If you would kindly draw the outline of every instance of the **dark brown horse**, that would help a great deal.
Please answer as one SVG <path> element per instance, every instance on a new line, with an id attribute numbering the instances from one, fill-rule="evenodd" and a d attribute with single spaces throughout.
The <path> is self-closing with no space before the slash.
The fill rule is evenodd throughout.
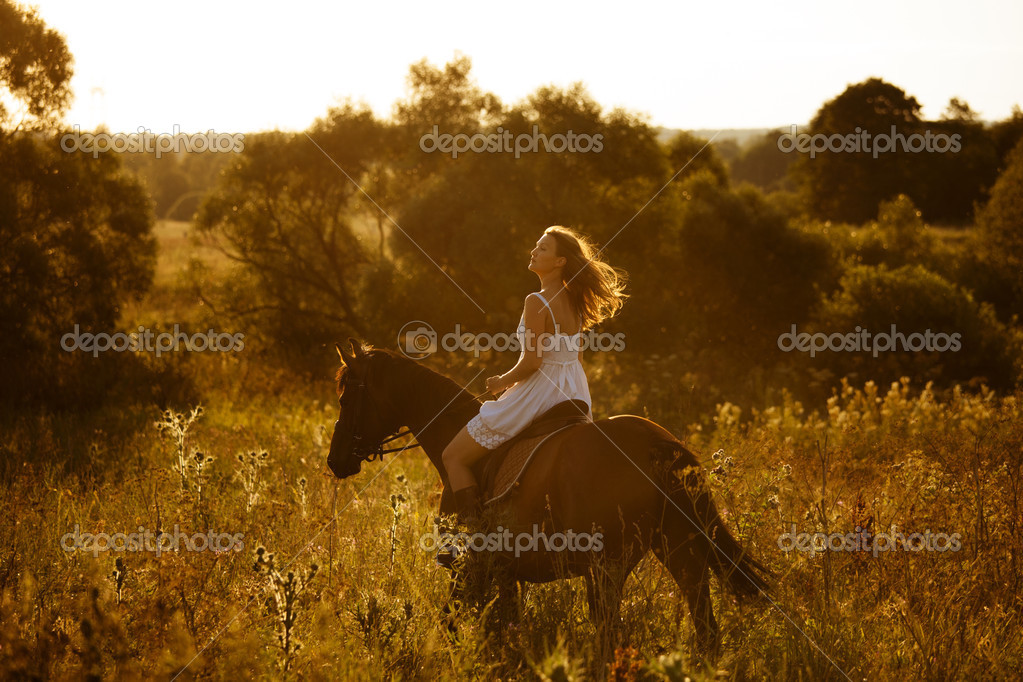
<path id="1" fill-rule="evenodd" d="M 548 440 L 534 458 L 514 493 L 498 503 L 505 527 L 517 534 L 534 532 L 534 525 L 547 534 L 600 534 L 602 547 L 586 547 L 589 551 L 553 551 L 541 541 L 534 551 L 502 555 L 505 579 L 522 582 L 544 582 L 572 576 L 585 576 L 591 617 L 602 639 L 618 624 L 622 589 L 629 574 L 647 552 L 652 551 L 668 570 L 686 597 L 695 628 L 697 649 L 706 654 L 717 649 L 720 637 L 709 594 L 709 571 L 713 570 L 728 589 L 742 599 L 767 591 L 766 568 L 745 553 L 720 519 L 697 458 L 666 430 L 647 419 L 626 415 L 573 426 Z M 363 462 L 383 455 L 384 447 L 404 426 L 428 456 L 444 482 L 441 512 L 453 511 L 441 455 L 452 438 L 478 412 L 480 403 L 453 381 L 402 355 L 381 349 L 365 349 L 352 339 L 352 354 L 337 346 L 343 364 L 337 375 L 340 412 L 331 441 L 328 466 L 341 479 L 360 473 Z"/>

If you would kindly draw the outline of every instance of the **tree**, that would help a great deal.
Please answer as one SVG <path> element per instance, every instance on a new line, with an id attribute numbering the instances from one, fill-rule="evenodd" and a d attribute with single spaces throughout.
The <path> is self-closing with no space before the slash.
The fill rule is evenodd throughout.
<path id="1" fill-rule="evenodd" d="M 784 131 L 774 130 L 751 142 L 731 164 L 731 175 L 736 182 L 748 181 L 766 191 L 791 189 L 788 173 L 791 164 L 796 160 L 793 155 L 782 152 L 778 146 L 778 140 Z"/>
<path id="2" fill-rule="evenodd" d="M 919 197 L 912 173 L 914 167 L 908 158 L 913 156 L 900 150 L 878 153 L 875 159 L 872 152 L 828 151 L 817 153 L 814 158 L 801 152 L 793 167 L 793 173 L 805 192 L 811 214 L 817 218 L 858 223 L 868 220 L 875 214 L 879 203 L 901 193 L 907 194 L 916 201 Z M 807 133 L 812 136 L 858 136 L 865 130 L 876 144 L 878 135 L 891 135 L 893 128 L 906 137 L 918 132 L 920 104 L 901 89 L 880 79 L 872 78 L 861 83 L 848 86 L 843 93 L 823 105 L 811 122 Z"/>
<path id="3" fill-rule="evenodd" d="M 507 133 L 514 149 L 447 156 L 437 163 L 437 172 L 396 211 L 405 234 L 390 233 L 396 262 L 409 291 L 403 299 L 409 307 L 406 317 L 416 312 L 432 324 L 449 329 L 455 324 L 506 330 L 513 326 L 522 307 L 522 297 L 535 282 L 525 266 L 529 251 L 547 226 L 560 223 L 579 229 L 602 245 L 628 224 L 628 233 L 610 247 L 623 266 L 628 254 L 641 253 L 659 227 L 663 203 L 639 211 L 668 179 L 666 158 L 651 128 L 638 118 L 618 109 L 605 113 L 579 83 L 566 88 L 541 87 L 522 102 L 508 108 L 478 133 L 489 137 Z M 594 144 L 588 151 L 555 151 L 567 134 L 588 136 Z M 536 138 L 535 145 L 517 155 L 513 145 Z M 425 258 L 419 248 L 432 255 L 435 263 Z M 428 110 L 436 107 L 426 100 L 420 103 Z"/>
<path id="4" fill-rule="evenodd" d="M 991 135 L 998 158 L 998 168 L 999 172 L 1006 167 L 1009 155 L 1023 137 L 1023 113 L 1018 104 L 1013 107 L 1010 118 L 994 123 L 991 127 Z"/>
<path id="5" fill-rule="evenodd" d="M 5 28 L 0 44 L 0 95 L 20 104 L 19 111 L 0 110 L 0 356 L 5 364 L 5 381 L 0 384 L 0 400 L 24 404 L 39 399 L 52 405 L 97 404 L 107 386 L 127 363 L 117 361 L 118 352 L 99 357 L 61 351 L 62 337 L 77 327 L 82 333 L 114 332 L 122 301 L 141 295 L 152 281 L 155 249 L 149 205 L 141 186 L 122 172 L 118 158 L 112 154 L 70 154 L 60 151 L 58 134 L 53 128 L 69 103 L 70 56 L 60 35 L 46 27 L 35 14 L 0 0 L 0 20 Z M 16 115 L 20 119 L 9 129 Z"/>
<path id="6" fill-rule="evenodd" d="M 922 214 L 931 222 L 964 225 L 972 222 L 974 206 L 981 202 L 997 176 L 999 159 L 992 135 L 967 103 L 956 98 L 952 98 L 941 120 L 922 124 L 932 135 L 944 135 L 957 141 L 958 151 L 926 152 L 913 155 L 911 162 L 915 170 L 912 176 L 916 186 L 913 190 Z"/>
<path id="7" fill-rule="evenodd" d="M 992 287 L 992 300 L 1009 313 L 1023 313 L 1023 139 L 1008 156 L 1007 166 L 993 186 L 989 200 L 979 213 L 977 221 L 981 251 L 980 257 L 991 269 L 1000 285 Z"/>
<path id="8" fill-rule="evenodd" d="M 691 179 L 683 186 L 688 199 L 681 207 L 677 245 L 667 250 L 659 282 L 672 296 L 661 304 L 663 309 L 677 311 L 679 338 L 685 331 L 688 343 L 701 347 L 716 347 L 743 358 L 741 365 L 749 367 L 770 357 L 779 330 L 807 318 L 821 288 L 827 289 L 835 278 L 835 266 L 826 243 L 821 237 L 790 228 L 785 217 L 773 208 L 758 190 L 746 184 L 735 191 L 718 185 L 711 174 L 704 172 Z"/>
<path id="9" fill-rule="evenodd" d="M 314 124 L 306 135 L 276 132 L 247 136 L 244 155 L 229 168 L 217 189 L 206 198 L 198 214 L 197 229 L 215 237 L 220 249 L 238 265 L 237 276 L 230 278 L 221 292 L 207 290 L 204 294 L 225 307 L 224 312 L 243 319 L 269 339 L 281 343 L 281 351 L 314 347 L 348 334 L 368 336 L 375 301 L 364 295 L 364 280 L 376 267 L 383 267 L 371 232 L 364 228 L 366 212 L 375 213 L 377 208 L 359 203 L 364 199 L 361 188 L 384 140 L 385 128 L 368 109 L 345 103 Z"/>
<path id="10" fill-rule="evenodd" d="M 707 170 L 721 185 L 727 185 L 729 181 L 728 168 L 719 156 L 717 148 L 705 140 L 685 131 L 679 131 L 668 143 L 668 158 L 674 173 L 678 173 L 676 182 L 687 176 L 691 176 L 702 170 Z"/>
<path id="11" fill-rule="evenodd" d="M 58 121 L 70 104 L 71 96 L 72 57 L 61 34 L 45 25 L 35 9 L 24 9 L 8 0 L 0 0 L 0 26 L 4 27 L 0 35 L 0 89 L 7 94 L 14 105 L 13 111 L 0 99 L 0 133 L 12 130 L 37 130 L 51 126 Z"/>

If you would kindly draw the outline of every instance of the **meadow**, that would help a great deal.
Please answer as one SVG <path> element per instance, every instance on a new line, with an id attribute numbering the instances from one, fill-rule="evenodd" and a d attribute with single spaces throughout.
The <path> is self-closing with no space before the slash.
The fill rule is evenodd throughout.
<path id="1" fill-rule="evenodd" d="M 598 658 L 580 579 L 530 587 L 522 594 L 519 626 L 497 630 L 490 607 L 463 611 L 457 636 L 448 632 L 440 616 L 449 580 L 419 540 L 433 529 L 440 483 L 422 452 L 412 449 L 367 466 L 353 479 L 336 480 L 325 464 L 337 404 L 331 377 L 295 379 L 262 360 L 256 346 L 239 353 L 185 353 L 163 358 L 191 382 L 193 401 L 161 411 L 146 388 L 100 410 L 3 415 L 0 551 L 0 676 L 9 679 L 404 679 L 681 680 L 688 679 L 1018 679 L 1023 673 L 1021 530 L 1023 523 L 1023 395 L 997 395 L 982 386 L 940 392 L 904 381 L 884 385 L 840 383 L 826 404 L 807 407 L 783 393 L 772 407 L 748 412 L 726 402 L 694 421 L 671 356 L 631 363 L 613 356 L 586 358 L 596 418 L 618 413 L 644 414 L 672 430 L 702 461 L 726 521 L 742 543 L 777 575 L 771 597 L 759 605 L 739 605 L 712 584 L 713 603 L 725 636 L 721 658 L 702 666 L 690 660 L 692 623 L 669 575 L 649 556 L 626 585 L 621 645 L 610 664 Z M 195 258 L 214 277 L 228 266 L 189 236 L 187 223 L 163 223 L 156 227 L 161 246 L 155 285 L 144 300 L 124 310 L 125 325 L 201 324 L 205 317 L 182 271 Z M 784 532 L 857 534 L 864 527 L 876 534 L 943 534 L 956 540 L 924 548 L 851 551 L 793 549 Z M 100 551 L 75 544 L 69 536 L 145 532 L 179 534 L 179 551 Z M 438 358 L 434 367 L 464 380 L 476 373 L 473 361 Z"/>

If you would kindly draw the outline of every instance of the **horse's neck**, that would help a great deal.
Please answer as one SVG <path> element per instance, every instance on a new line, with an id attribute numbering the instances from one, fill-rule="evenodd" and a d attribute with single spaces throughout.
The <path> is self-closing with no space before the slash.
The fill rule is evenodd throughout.
<path id="1" fill-rule="evenodd" d="M 406 414 L 402 415 L 406 426 L 416 435 L 416 440 L 426 453 L 434 466 L 443 477 L 444 471 L 442 456 L 444 450 L 461 428 L 465 426 L 471 418 L 478 413 L 478 406 L 453 397 L 462 389 L 445 377 L 438 375 L 435 385 L 428 385 L 424 379 L 419 379 L 420 385 L 408 385 L 408 395 L 430 396 L 408 406 Z"/>

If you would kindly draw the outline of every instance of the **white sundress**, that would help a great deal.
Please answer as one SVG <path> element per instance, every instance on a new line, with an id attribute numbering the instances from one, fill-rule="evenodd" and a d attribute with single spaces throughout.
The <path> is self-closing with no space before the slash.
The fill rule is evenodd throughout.
<path id="1" fill-rule="evenodd" d="M 498 399 L 482 403 L 479 414 L 467 423 L 467 432 L 478 444 L 491 450 L 496 448 L 526 427 L 538 416 L 560 402 L 575 399 L 584 400 L 589 407 L 591 402 L 587 379 L 579 358 L 581 345 L 582 329 L 577 335 L 556 334 L 554 349 L 544 350 L 540 367 L 533 374 L 504 391 Z M 519 358 L 525 353 L 525 324 L 523 315 L 516 332 L 522 350 Z M 533 292 L 547 308 L 553 321 L 554 314 L 545 298 L 537 292 Z M 587 414 L 592 421 L 592 410 Z"/>

